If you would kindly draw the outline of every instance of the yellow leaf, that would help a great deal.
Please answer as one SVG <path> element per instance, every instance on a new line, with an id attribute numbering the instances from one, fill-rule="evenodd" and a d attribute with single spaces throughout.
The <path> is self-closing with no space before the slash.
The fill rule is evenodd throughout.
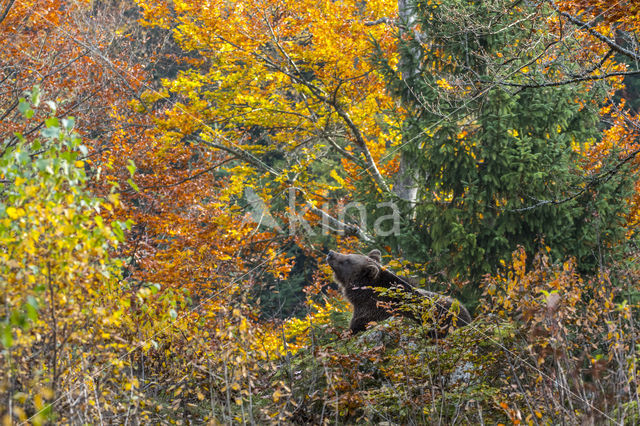
<path id="1" fill-rule="evenodd" d="M 43 405 L 43 402 L 42 397 L 40 394 L 36 394 L 34 397 L 34 405 L 37 410 L 38 410 L 42 409 Z"/>
<path id="2" fill-rule="evenodd" d="M 11 219 L 15 219 L 19 217 L 18 213 L 19 213 L 17 209 L 13 207 L 8 207 L 6 210 L 7 214 Z"/>
<path id="3" fill-rule="evenodd" d="M 330 175 L 337 181 L 340 186 L 340 187 L 344 187 L 345 182 L 344 179 L 341 178 L 335 170 L 331 170 Z"/>
<path id="4" fill-rule="evenodd" d="M 452 90 L 453 88 L 447 80 L 443 78 L 440 79 L 436 81 L 437 85 L 446 90 Z"/>

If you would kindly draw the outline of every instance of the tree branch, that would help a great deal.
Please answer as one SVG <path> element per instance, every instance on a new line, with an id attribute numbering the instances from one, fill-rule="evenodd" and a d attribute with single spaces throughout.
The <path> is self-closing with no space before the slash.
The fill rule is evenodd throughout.
<path id="1" fill-rule="evenodd" d="M 326 136 L 325 139 L 336 149 L 345 157 L 347 158 L 356 164 L 360 165 L 362 168 L 362 165 L 361 160 L 346 150 L 342 147 L 329 136 Z"/>
<path id="2" fill-rule="evenodd" d="M 534 88 L 553 87 L 587 81 L 595 81 L 618 76 L 625 76 L 640 75 L 640 69 L 635 71 L 610 73 L 602 75 L 596 75 L 586 76 L 554 82 L 529 84 L 508 82 L 495 82 L 481 81 L 484 83 L 495 83 L 504 86 L 524 88 Z"/>
<path id="3" fill-rule="evenodd" d="M 358 226 L 353 224 L 348 224 L 339 220 L 320 209 L 316 207 L 309 203 L 309 210 L 316 214 L 328 222 L 339 230 L 344 230 L 343 232 L 347 235 L 352 235 L 356 236 L 362 240 L 366 242 L 373 242 L 372 237 L 364 230 Z"/>
<path id="4" fill-rule="evenodd" d="M 574 200 L 586 192 L 590 188 L 601 182 L 605 183 L 609 181 L 615 174 L 619 172 L 622 167 L 636 157 L 640 152 L 640 148 L 632 152 L 610 169 L 592 178 L 585 186 L 585 187 L 576 193 L 570 196 L 560 200 L 540 200 L 534 205 L 517 209 L 505 209 L 505 211 L 514 212 L 522 212 L 532 210 L 547 204 L 556 205 L 562 204 Z"/>
<path id="5" fill-rule="evenodd" d="M 380 172 L 367 146 L 364 138 L 359 129 L 355 124 L 347 112 L 343 110 L 335 100 L 330 101 L 325 99 L 333 108 L 346 124 L 355 140 L 356 143 L 361 151 L 364 155 L 368 166 L 365 170 L 369 171 L 379 187 L 389 194 L 391 191 Z"/>
<path id="6" fill-rule="evenodd" d="M 374 21 L 365 21 L 364 24 L 366 26 L 375 26 L 384 23 L 384 24 L 393 25 L 395 24 L 392 20 L 386 17 L 382 17 Z"/>
<path id="7" fill-rule="evenodd" d="M 129 81 L 116 67 L 109 58 L 105 56 L 96 48 L 85 43 L 70 35 L 72 40 L 76 43 L 95 55 L 99 58 L 110 68 L 113 73 L 117 75 L 126 86 L 131 90 L 131 94 L 139 101 L 145 110 L 147 110 L 147 106 L 145 102 L 140 97 L 137 90 L 133 87 Z"/>
<path id="8" fill-rule="evenodd" d="M 152 185 L 139 188 L 142 190 L 164 188 L 168 188 L 180 185 L 188 181 L 193 180 L 203 175 L 208 173 L 225 164 L 233 159 L 228 158 L 215 164 L 212 166 L 198 172 L 188 177 L 181 179 L 180 181 L 169 184 L 159 185 Z"/>
<path id="9" fill-rule="evenodd" d="M 4 9 L 0 14 L 0 24 L 5 19 L 9 12 L 15 1 L 16 0 L 9 0 L 7 4 L 4 8 Z"/>
<path id="10" fill-rule="evenodd" d="M 205 141 L 205 140 L 198 136 L 195 137 L 197 142 L 216 149 L 222 150 L 233 155 L 239 159 L 243 160 L 265 172 L 269 173 L 275 176 L 279 176 L 280 174 L 257 157 L 249 152 L 240 148 L 236 148 L 224 145 L 217 143 Z"/>
<path id="11" fill-rule="evenodd" d="M 605 36 L 594 29 L 593 25 L 586 23 L 566 12 L 560 10 L 555 3 L 554 0 L 546 0 L 557 13 L 578 27 L 585 30 L 598 39 L 606 44 L 615 51 L 634 60 L 639 61 L 640 59 L 640 54 L 624 47 L 618 44 L 615 40 Z"/>
<path id="12" fill-rule="evenodd" d="M 269 58 L 255 53 L 250 53 L 255 57 L 278 70 L 297 82 L 306 86 L 313 94 L 316 98 L 332 108 L 344 122 L 350 131 L 358 147 L 364 155 L 368 166 L 365 170 L 371 175 L 378 186 L 387 193 L 391 192 L 380 172 L 367 146 L 364 138 L 360 130 L 353 121 L 349 115 L 339 104 L 334 95 L 333 99 L 329 98 L 323 90 L 303 77 L 302 73 L 295 62 L 281 45 L 278 38 L 275 33 L 268 18 L 264 17 L 265 21 L 269 28 L 274 43 L 276 47 L 294 71 L 293 73 L 279 65 Z"/>

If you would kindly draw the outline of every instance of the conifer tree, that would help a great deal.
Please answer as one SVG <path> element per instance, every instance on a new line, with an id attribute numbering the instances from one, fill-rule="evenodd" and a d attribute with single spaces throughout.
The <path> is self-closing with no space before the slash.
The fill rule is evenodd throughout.
<path id="1" fill-rule="evenodd" d="M 418 192 L 415 204 L 406 203 L 402 234 L 391 243 L 415 260 L 428 260 L 433 272 L 443 273 L 447 278 L 478 281 L 482 275 L 493 271 L 519 246 L 533 252 L 543 243 L 559 256 L 576 256 L 584 268 L 594 268 L 600 260 L 604 249 L 621 237 L 621 219 L 629 184 L 623 173 L 606 173 L 608 165 L 603 164 L 599 173 L 589 176 L 583 170 L 582 147 L 594 143 L 601 133 L 598 108 L 610 90 L 606 82 L 538 87 L 510 87 L 505 81 L 552 81 L 578 70 L 583 65 L 566 60 L 570 51 L 582 47 L 579 39 L 565 36 L 559 44 L 558 35 L 542 17 L 546 11 L 523 3 L 445 0 L 415 2 L 412 25 L 401 25 L 399 47 L 402 58 L 395 69 L 379 55 L 374 57 L 395 95 L 408 111 L 403 126 L 403 151 L 412 159 Z"/>

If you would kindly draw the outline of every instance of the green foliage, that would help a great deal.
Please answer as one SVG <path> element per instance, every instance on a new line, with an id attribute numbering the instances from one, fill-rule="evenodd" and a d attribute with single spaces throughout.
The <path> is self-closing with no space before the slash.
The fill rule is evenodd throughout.
<path id="1" fill-rule="evenodd" d="M 625 198 L 630 195 L 632 178 L 625 172 L 603 176 L 586 172 L 580 147 L 594 143 L 598 137 L 599 112 L 594 106 L 605 101 L 605 87 L 578 84 L 541 88 L 513 88 L 499 83 L 508 77 L 524 83 L 570 70 L 573 64 L 559 60 L 549 63 L 541 41 L 550 36 L 544 23 L 531 19 L 514 24 L 521 17 L 536 10 L 524 3 L 512 8 L 511 2 L 474 2 L 448 0 L 440 2 L 416 2 L 418 24 L 414 32 L 404 32 L 400 41 L 402 58 L 397 72 L 379 57 L 374 57 L 387 77 L 391 89 L 409 110 L 404 125 L 404 155 L 409 158 L 419 191 L 414 211 L 407 205 L 403 216 L 416 219 L 405 221 L 400 238 L 386 240 L 416 261 L 431 260 L 431 272 L 445 273 L 447 277 L 477 282 L 485 274 L 494 272 L 519 244 L 534 252 L 544 241 L 556 255 L 578 257 L 582 269 L 593 271 L 605 247 L 616 246 L 624 237 Z M 601 170 L 605 172 L 614 167 L 606 163 Z M 558 50 L 566 54 L 572 43 Z"/>
<path id="2" fill-rule="evenodd" d="M 64 420 L 52 406 L 61 393 L 77 396 L 79 389 L 68 387 L 79 379 L 91 380 L 90 376 L 82 377 L 92 363 L 107 365 L 118 356 L 119 342 L 111 338 L 117 332 L 127 301 L 120 300 L 116 284 L 122 263 L 110 256 L 130 224 L 115 221 L 108 224 L 101 215 L 117 206 L 117 197 L 112 194 L 110 202 L 94 196 L 88 189 L 83 157 L 88 153 L 73 130 L 74 122 L 72 118 L 59 119 L 52 115 L 45 120 L 39 139 L 28 140 L 18 134 L 15 140 L 6 140 L 0 160 L 0 291 L 3 295 L 3 308 L 0 317 L 0 368 L 1 374 L 0 391 L 3 401 L 12 401 L 5 419 L 40 423 L 46 420 Z M 29 119 L 40 104 L 38 89 L 33 89 L 29 100 L 20 99 L 19 108 L 25 120 Z M 48 107 L 55 112 L 55 104 L 47 103 Z"/>

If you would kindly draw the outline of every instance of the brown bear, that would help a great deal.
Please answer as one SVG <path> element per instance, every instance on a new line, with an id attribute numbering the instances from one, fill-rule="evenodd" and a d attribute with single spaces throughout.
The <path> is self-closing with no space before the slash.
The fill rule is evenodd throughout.
<path id="1" fill-rule="evenodd" d="M 412 319 L 420 323 L 427 322 L 430 327 L 429 337 L 444 337 L 451 327 L 460 327 L 471 323 L 471 317 L 467 309 L 457 300 L 449 297 L 417 288 L 404 279 L 383 268 L 381 264 L 381 254 L 379 250 L 372 250 L 367 256 L 359 254 L 342 254 L 330 250 L 326 258 L 334 273 L 335 279 L 340 286 L 345 296 L 353 306 L 354 310 L 350 325 L 353 334 L 366 330 L 367 324 L 373 321 L 381 321 L 396 313 Z M 390 289 L 386 294 L 382 294 L 372 288 Z"/>

